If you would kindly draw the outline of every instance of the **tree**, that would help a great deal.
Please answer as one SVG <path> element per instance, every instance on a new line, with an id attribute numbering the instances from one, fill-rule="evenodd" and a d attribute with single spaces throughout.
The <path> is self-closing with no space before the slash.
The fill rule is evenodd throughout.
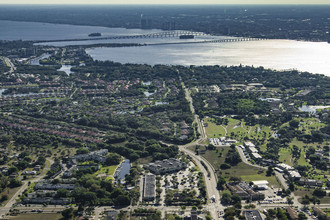
<path id="1" fill-rule="evenodd" d="M 217 189 L 219 190 L 223 190 L 224 188 L 224 184 L 226 184 L 226 180 L 221 176 L 219 176 L 217 184 Z"/>
<path id="2" fill-rule="evenodd" d="M 292 156 L 297 159 L 299 159 L 301 154 L 301 152 L 299 148 L 300 147 L 298 147 L 295 145 L 293 145 L 291 152 L 292 152 Z"/>
<path id="3" fill-rule="evenodd" d="M 230 169 L 231 167 L 229 164 L 225 163 L 224 163 L 220 165 L 220 169 L 226 170 L 224 169 Z"/>
<path id="4" fill-rule="evenodd" d="M 111 165 L 115 165 L 119 164 L 121 160 L 121 156 L 119 154 L 115 153 L 109 153 L 108 155 L 107 153 L 106 160 L 106 165 L 110 166 Z"/>
<path id="5" fill-rule="evenodd" d="M 16 179 L 11 179 L 8 186 L 11 188 L 13 188 L 18 187 L 22 185 L 22 182 Z"/>
<path id="6" fill-rule="evenodd" d="M 232 202 L 231 198 L 231 194 L 227 192 L 224 192 L 221 197 L 221 203 L 226 204 L 231 204 L 231 200 Z"/>
<path id="7" fill-rule="evenodd" d="M 298 220 L 304 220 L 308 219 L 306 215 L 302 212 L 301 211 L 298 215 Z"/>
<path id="8" fill-rule="evenodd" d="M 69 196 L 70 194 L 70 192 L 66 189 L 60 189 L 58 190 L 57 191 L 55 197 L 58 198 L 65 198 Z"/>
<path id="9" fill-rule="evenodd" d="M 294 128 L 298 128 L 299 124 L 300 124 L 299 120 L 295 119 L 291 120 L 289 123 L 290 127 Z"/>
<path id="10" fill-rule="evenodd" d="M 292 192 L 293 191 L 295 190 L 295 186 L 293 182 L 290 182 L 289 184 L 289 188 Z"/>
<path id="11" fill-rule="evenodd" d="M 71 220 L 73 217 L 73 208 L 69 208 L 64 210 L 61 212 L 61 213 L 63 217 L 62 219 L 65 220 Z"/>
<path id="12" fill-rule="evenodd" d="M 17 173 L 19 171 L 17 167 L 13 166 L 8 169 L 8 173 L 9 175 L 13 173 Z"/>
<path id="13" fill-rule="evenodd" d="M 238 153 L 239 152 L 235 152 L 237 151 L 230 149 L 232 150 L 228 151 L 225 161 L 227 163 L 233 166 L 234 166 L 241 162 L 241 159 Z"/>
<path id="14" fill-rule="evenodd" d="M 237 203 L 241 203 L 241 197 L 235 194 L 231 196 L 231 199 L 232 203 L 236 204 Z"/>
<path id="15" fill-rule="evenodd" d="M 268 166 L 268 168 L 266 172 L 266 176 L 271 176 L 273 173 L 273 167 L 272 166 Z"/>
<path id="16" fill-rule="evenodd" d="M 285 198 L 287 199 L 287 203 L 291 205 L 292 203 L 293 205 L 293 199 L 294 198 L 290 197 Z"/>
<path id="17" fill-rule="evenodd" d="M 326 191 L 321 189 L 322 188 L 317 188 L 313 191 L 313 195 L 318 197 L 322 197 L 326 196 Z"/>
<path id="18" fill-rule="evenodd" d="M 76 153 L 77 154 L 86 154 L 90 152 L 88 148 L 79 148 Z"/>
<path id="19" fill-rule="evenodd" d="M 115 200 L 115 204 L 121 206 L 125 206 L 130 205 L 130 200 L 128 196 L 126 195 L 119 195 Z"/>

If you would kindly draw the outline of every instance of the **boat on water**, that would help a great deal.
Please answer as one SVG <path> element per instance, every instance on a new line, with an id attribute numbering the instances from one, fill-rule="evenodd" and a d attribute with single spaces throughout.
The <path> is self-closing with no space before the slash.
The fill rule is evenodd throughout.
<path id="1" fill-rule="evenodd" d="M 180 35 L 179 38 L 182 39 L 194 39 L 194 35 Z"/>
<path id="2" fill-rule="evenodd" d="M 98 32 L 96 33 L 92 33 L 87 36 L 91 37 L 98 37 L 102 36 L 102 34 Z"/>

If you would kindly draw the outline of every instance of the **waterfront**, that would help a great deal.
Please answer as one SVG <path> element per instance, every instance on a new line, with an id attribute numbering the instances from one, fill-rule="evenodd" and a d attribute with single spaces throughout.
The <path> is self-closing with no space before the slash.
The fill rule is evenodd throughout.
<path id="1" fill-rule="evenodd" d="M 97 60 L 109 60 L 122 63 L 133 63 L 155 65 L 155 64 L 182 65 L 186 66 L 191 65 L 223 65 L 227 66 L 236 65 L 262 66 L 273 69 L 279 70 L 296 69 L 296 70 L 322 74 L 330 76 L 330 44 L 323 42 L 307 42 L 288 40 L 268 40 L 264 41 L 257 41 L 218 43 L 211 43 L 172 45 L 159 45 L 139 47 L 109 48 L 102 48 L 86 49 L 87 53 Z"/>
<path id="2" fill-rule="evenodd" d="M 61 46 L 74 45 L 83 45 L 107 43 L 131 43 L 148 44 L 148 46 L 122 47 L 111 48 L 107 47 L 98 47 L 85 50 L 93 59 L 105 61 L 106 60 L 123 63 L 131 63 L 155 65 L 155 64 L 176 65 L 222 65 L 229 66 L 234 65 L 263 66 L 271 69 L 282 70 L 295 69 L 299 71 L 303 71 L 330 76 L 330 44 L 325 42 L 307 42 L 291 40 L 275 40 L 232 42 L 212 43 L 195 43 L 201 41 L 234 38 L 227 36 L 199 36 L 194 39 L 185 40 L 181 40 L 177 38 L 149 38 L 127 39 L 97 40 L 88 41 L 54 42 L 41 43 L 37 45 Z M 148 30 L 84 26 L 27 22 L 0 21 L 0 26 L 3 32 L 0 39 L 9 40 L 15 40 L 19 39 L 28 40 L 58 40 L 63 39 L 86 38 L 89 33 L 96 32 L 102 33 L 102 37 L 110 36 L 129 35 L 136 35 L 150 33 L 157 33 L 161 30 Z M 178 42 L 192 42 L 188 44 L 174 44 L 154 45 L 152 44 L 173 43 Z"/>
<path id="3" fill-rule="evenodd" d="M 126 175 L 128 175 L 130 172 L 131 164 L 130 166 L 130 161 L 129 159 L 125 159 L 118 167 L 116 170 L 115 175 L 115 179 L 120 181 L 124 179 Z"/>
<path id="4" fill-rule="evenodd" d="M 115 28 L 111 28 L 95 26 L 72 25 L 62 24 L 55 24 L 36 22 L 24 22 L 12 21 L 0 20 L 0 29 L 1 31 L 0 40 L 50 40 L 73 39 L 79 39 L 90 38 L 87 36 L 91 33 L 98 32 L 102 33 L 102 37 L 110 36 L 125 35 L 133 35 L 137 33 L 140 34 L 148 33 L 159 32 L 159 30 L 147 30 L 135 29 Z"/>
<path id="5" fill-rule="evenodd" d="M 315 114 L 316 113 L 318 109 L 322 109 L 320 110 L 330 108 L 330 106 L 315 106 L 303 105 L 298 109 L 303 112 L 307 112 L 311 114 Z"/>

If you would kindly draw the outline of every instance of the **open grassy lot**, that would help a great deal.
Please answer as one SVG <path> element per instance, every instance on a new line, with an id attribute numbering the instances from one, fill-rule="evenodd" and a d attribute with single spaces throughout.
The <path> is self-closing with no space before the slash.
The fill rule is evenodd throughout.
<path id="1" fill-rule="evenodd" d="M 6 205 L 10 198 L 12 198 L 15 193 L 20 189 L 20 187 L 16 187 L 14 188 L 6 188 L 1 194 L 0 192 L 0 196 L 4 195 L 8 195 L 8 200 L 6 200 L 1 203 L 2 205 Z"/>
<path id="2" fill-rule="evenodd" d="M 61 214 L 45 214 L 39 213 L 41 214 L 21 214 L 17 216 L 13 216 L 8 219 L 19 220 L 46 220 L 44 219 L 51 220 L 58 220 L 63 217 L 62 216 Z"/>
<path id="3" fill-rule="evenodd" d="M 293 166 L 293 161 L 291 153 L 291 147 L 287 148 L 281 148 L 279 154 L 280 155 L 279 160 L 280 161 L 291 166 Z"/>
<path id="4" fill-rule="evenodd" d="M 294 194 L 297 196 L 304 197 L 302 196 L 308 195 L 309 197 L 313 197 L 312 192 L 313 194 L 314 189 L 310 188 L 311 189 L 306 188 L 302 188 L 302 187 L 294 191 Z M 316 198 L 320 199 L 320 203 L 322 204 L 326 204 L 330 203 L 330 196 L 326 195 L 328 196 L 322 197 L 318 197 Z M 300 198 L 299 200 L 301 200 Z"/>
<path id="5" fill-rule="evenodd" d="M 323 209 L 324 212 L 326 212 L 328 217 L 330 217 L 330 209 Z"/>
<path id="6" fill-rule="evenodd" d="M 214 123 L 214 122 L 215 121 L 210 118 L 205 118 L 204 121 L 204 125 L 208 125 L 205 128 L 207 135 L 208 138 L 214 138 L 221 137 L 225 136 L 225 129 L 221 126 Z"/>
<path id="7" fill-rule="evenodd" d="M 301 154 L 298 160 L 297 161 L 297 165 L 301 165 L 305 166 L 306 165 L 310 165 L 306 158 L 305 159 L 306 151 L 309 147 L 314 147 L 315 149 L 319 149 L 323 148 L 324 145 L 325 147 L 326 142 L 322 143 L 323 144 L 315 143 L 307 143 L 309 144 L 297 140 L 295 139 L 290 143 L 288 148 L 281 148 L 279 153 L 280 157 L 280 161 L 288 164 L 289 165 L 294 165 L 294 162 L 291 153 L 292 146 L 296 146 L 301 150 Z"/>
<path id="8" fill-rule="evenodd" d="M 110 179 L 114 180 L 114 177 L 113 176 L 117 167 L 118 167 L 118 165 L 114 165 L 112 166 L 108 166 L 102 167 L 94 174 L 97 176 L 103 176 L 107 178 L 105 179 Z"/>
<path id="9" fill-rule="evenodd" d="M 227 125 L 221 124 L 223 125 L 218 125 L 216 124 L 214 119 L 210 118 L 205 118 L 203 123 L 207 126 L 205 128 L 207 135 L 208 138 L 214 138 L 227 136 L 239 141 L 239 142 L 243 142 L 245 137 L 248 137 L 249 139 L 264 140 L 265 140 L 263 145 L 261 146 L 261 150 L 265 150 L 266 148 L 267 139 L 271 137 L 274 132 L 272 131 L 270 127 L 266 126 L 257 125 L 253 126 L 250 126 L 245 123 L 244 120 L 238 120 L 230 118 L 228 118 L 228 123 Z"/>
<path id="10" fill-rule="evenodd" d="M 311 134 L 311 131 L 315 130 L 319 130 L 321 128 L 325 126 L 325 124 L 320 122 L 319 119 L 315 118 L 298 118 L 299 122 L 300 120 L 300 125 L 298 129 L 308 134 Z"/>
<path id="11" fill-rule="evenodd" d="M 202 156 L 211 163 L 214 168 L 215 168 L 218 175 L 221 175 L 228 181 L 230 177 L 236 177 L 240 178 L 244 181 L 249 181 L 247 182 L 258 180 L 266 180 L 272 185 L 275 187 L 279 187 L 280 186 L 275 177 L 274 176 L 268 177 L 264 174 L 266 174 L 266 170 L 257 168 L 246 164 L 242 162 L 234 166 L 229 169 L 223 170 L 220 169 L 220 165 L 224 163 L 225 162 L 225 158 L 230 148 L 231 147 L 222 147 L 215 150 L 208 150 L 204 152 L 206 153 L 200 154 Z M 190 149 L 194 151 L 196 147 L 191 147 Z M 202 147 L 199 149 L 203 150 L 206 148 Z"/>

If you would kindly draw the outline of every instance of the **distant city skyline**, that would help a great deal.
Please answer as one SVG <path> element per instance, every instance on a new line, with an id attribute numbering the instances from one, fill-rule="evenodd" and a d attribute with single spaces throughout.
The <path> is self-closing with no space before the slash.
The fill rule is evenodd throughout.
<path id="1" fill-rule="evenodd" d="M 124 1 L 120 0 L 92 0 L 94 1 L 88 0 L 0 0 L 0 4 L 86 4 L 90 5 L 95 4 L 120 4 L 125 5 L 132 4 L 288 4 L 330 4 L 330 0 L 266 0 L 268 1 L 262 0 L 205 0 L 204 1 L 198 0 L 157 0 L 159 1 L 151 0 L 142 0 L 138 1 L 134 0 L 128 0 Z"/>

